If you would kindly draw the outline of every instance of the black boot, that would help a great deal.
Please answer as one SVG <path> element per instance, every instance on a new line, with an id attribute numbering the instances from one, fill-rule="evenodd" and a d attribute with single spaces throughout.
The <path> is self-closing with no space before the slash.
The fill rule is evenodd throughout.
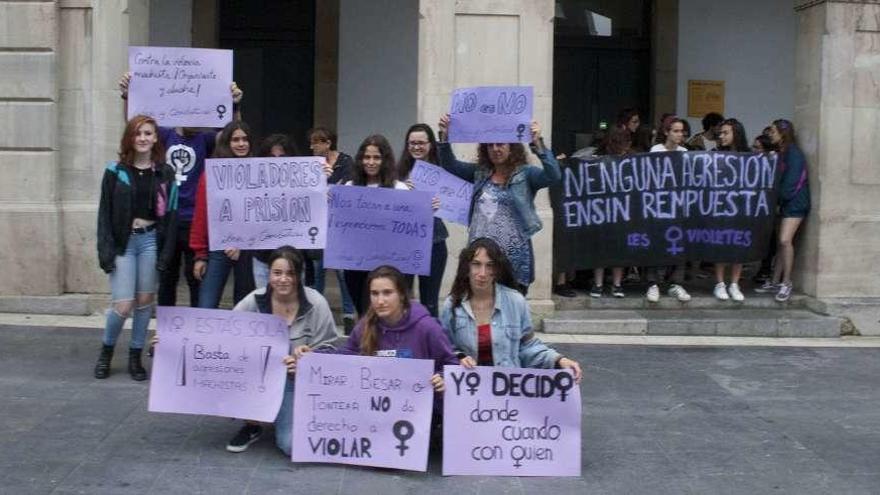
<path id="1" fill-rule="evenodd" d="M 147 374 L 141 363 L 141 359 L 142 349 L 129 349 L 129 361 L 128 370 L 133 380 L 138 381 L 143 381 L 147 378 Z"/>
<path id="2" fill-rule="evenodd" d="M 114 350 L 114 346 L 103 345 L 97 362 L 94 369 L 94 377 L 98 379 L 104 379 L 108 377 L 110 373 L 110 368 Z"/>

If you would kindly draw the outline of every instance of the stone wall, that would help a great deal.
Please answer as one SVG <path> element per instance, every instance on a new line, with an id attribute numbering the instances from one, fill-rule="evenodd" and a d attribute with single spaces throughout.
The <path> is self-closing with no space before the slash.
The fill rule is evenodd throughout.
<path id="1" fill-rule="evenodd" d="M 0 1 L 0 125 L 0 173 L 4 179 L 0 183 L 0 252 L 2 256 L 3 275 L 0 279 L 0 294 L 28 295 L 39 294 L 55 295 L 63 292 L 62 246 L 60 242 L 61 218 L 58 206 L 58 116 L 59 112 L 58 89 L 58 2 L 20 2 Z"/>

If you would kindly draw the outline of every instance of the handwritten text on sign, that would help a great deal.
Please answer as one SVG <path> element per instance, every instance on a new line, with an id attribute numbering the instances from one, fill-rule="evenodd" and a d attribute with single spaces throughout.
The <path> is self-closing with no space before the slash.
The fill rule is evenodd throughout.
<path id="1" fill-rule="evenodd" d="M 579 388 L 569 371 L 509 368 L 479 367 L 470 370 L 459 366 L 445 366 L 443 469 L 443 475 L 580 476 L 581 469 L 581 398 Z"/>
<path id="2" fill-rule="evenodd" d="M 330 191 L 330 201 L 328 229 L 324 265 L 329 268 L 367 271 L 382 265 L 392 265 L 404 273 L 429 275 L 433 230 L 431 193 L 420 191 L 407 191 L 385 188 L 350 186 L 331 186 Z"/>
<path id="3" fill-rule="evenodd" d="M 323 171 L 324 157 L 269 157 L 238 159 L 206 159 L 206 170 L 209 228 L 209 243 L 211 251 L 228 248 L 251 249 L 272 249 L 288 244 L 303 249 L 321 249 L 325 246 L 327 213 L 326 177 Z"/>
<path id="4" fill-rule="evenodd" d="M 286 368 L 282 360 L 289 352 L 289 333 L 286 323 L 276 316 L 247 312 L 160 306 L 157 310 L 157 333 L 160 341 L 156 348 L 150 386 L 148 411 L 223 416 L 269 422 L 273 422 L 281 405 L 286 376 Z"/>
<path id="5" fill-rule="evenodd" d="M 129 69 L 132 74 L 129 90 L 128 105 L 128 117 L 143 114 L 155 118 L 160 125 L 172 127 L 221 127 L 231 121 L 233 111 L 230 87 L 232 80 L 232 50 L 131 46 L 129 50 Z"/>
<path id="6" fill-rule="evenodd" d="M 450 121 L 448 133 L 448 142 L 481 143 L 504 143 L 527 142 L 531 140 L 530 128 L 533 112 L 533 88 L 529 86 L 494 86 L 484 87 L 461 88 L 454 91 L 450 108 Z"/>
<path id="7" fill-rule="evenodd" d="M 563 181 L 551 190 L 555 212 L 554 245 L 560 248 L 555 260 L 561 269 L 591 268 L 605 266 L 652 266 L 676 264 L 696 260 L 716 262 L 744 262 L 760 260 L 764 255 L 771 236 L 776 202 L 777 158 L 775 154 L 694 151 L 682 152 L 645 153 L 623 156 L 608 156 L 569 164 L 563 170 Z"/>
<path id="8" fill-rule="evenodd" d="M 440 200 L 440 207 L 434 216 L 466 226 L 469 222 L 469 211 L 470 203 L 473 192 L 473 183 L 463 180 L 439 167 L 417 159 L 410 176 L 416 190 L 428 191 L 438 196 Z"/>
<path id="9" fill-rule="evenodd" d="M 295 387 L 292 461 L 336 463 L 384 467 L 420 471 L 426 471 L 434 391 L 429 381 L 435 367 L 432 360 L 400 359 L 308 353 L 299 361 Z"/>

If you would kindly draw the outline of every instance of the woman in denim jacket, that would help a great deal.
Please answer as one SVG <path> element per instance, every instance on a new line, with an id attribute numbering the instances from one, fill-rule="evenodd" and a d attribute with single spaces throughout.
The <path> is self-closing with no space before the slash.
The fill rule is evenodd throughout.
<path id="1" fill-rule="evenodd" d="M 577 362 L 563 356 L 536 338 L 533 332 L 529 308 L 523 295 L 510 287 L 514 282 L 511 266 L 498 244 L 491 239 L 481 238 L 475 240 L 460 253 L 458 269 L 450 294 L 445 301 L 441 313 L 441 324 L 448 335 L 461 364 L 466 367 L 483 366 L 547 368 L 569 368 L 578 382 L 581 378 L 581 369 Z"/>
<path id="2" fill-rule="evenodd" d="M 448 113 L 439 119 L 440 141 L 438 145 L 439 163 L 443 168 L 457 176 L 474 184 L 469 213 L 469 241 L 481 237 L 487 237 L 496 241 L 512 264 L 516 282 L 512 286 L 525 294 L 534 279 L 534 255 L 530 238 L 542 228 L 542 223 L 535 209 L 534 200 L 537 191 L 561 180 L 561 170 L 552 152 L 544 146 L 540 126 L 533 121 L 531 127 L 531 149 L 540 159 L 543 168 L 528 166 L 525 150 L 521 143 L 481 143 L 478 147 L 478 164 L 458 162 L 450 145 L 446 140 L 449 118 Z"/>

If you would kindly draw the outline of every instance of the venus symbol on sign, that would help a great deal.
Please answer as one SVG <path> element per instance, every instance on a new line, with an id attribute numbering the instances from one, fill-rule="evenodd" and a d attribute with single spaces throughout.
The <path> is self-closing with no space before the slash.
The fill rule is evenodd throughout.
<path id="1" fill-rule="evenodd" d="M 410 447 L 406 445 L 406 441 L 414 435 L 414 430 L 413 426 L 409 421 L 403 420 L 398 420 L 393 426 L 393 435 L 401 442 L 395 447 L 400 451 L 400 456 L 404 456 L 406 450 L 410 448 Z"/>
<path id="2" fill-rule="evenodd" d="M 684 251 L 684 248 L 679 245 L 679 241 L 683 239 L 684 235 L 682 229 L 676 226 L 672 226 L 667 229 L 665 235 L 665 239 L 670 243 L 670 247 L 667 248 L 667 252 L 673 255 L 676 255 Z"/>

